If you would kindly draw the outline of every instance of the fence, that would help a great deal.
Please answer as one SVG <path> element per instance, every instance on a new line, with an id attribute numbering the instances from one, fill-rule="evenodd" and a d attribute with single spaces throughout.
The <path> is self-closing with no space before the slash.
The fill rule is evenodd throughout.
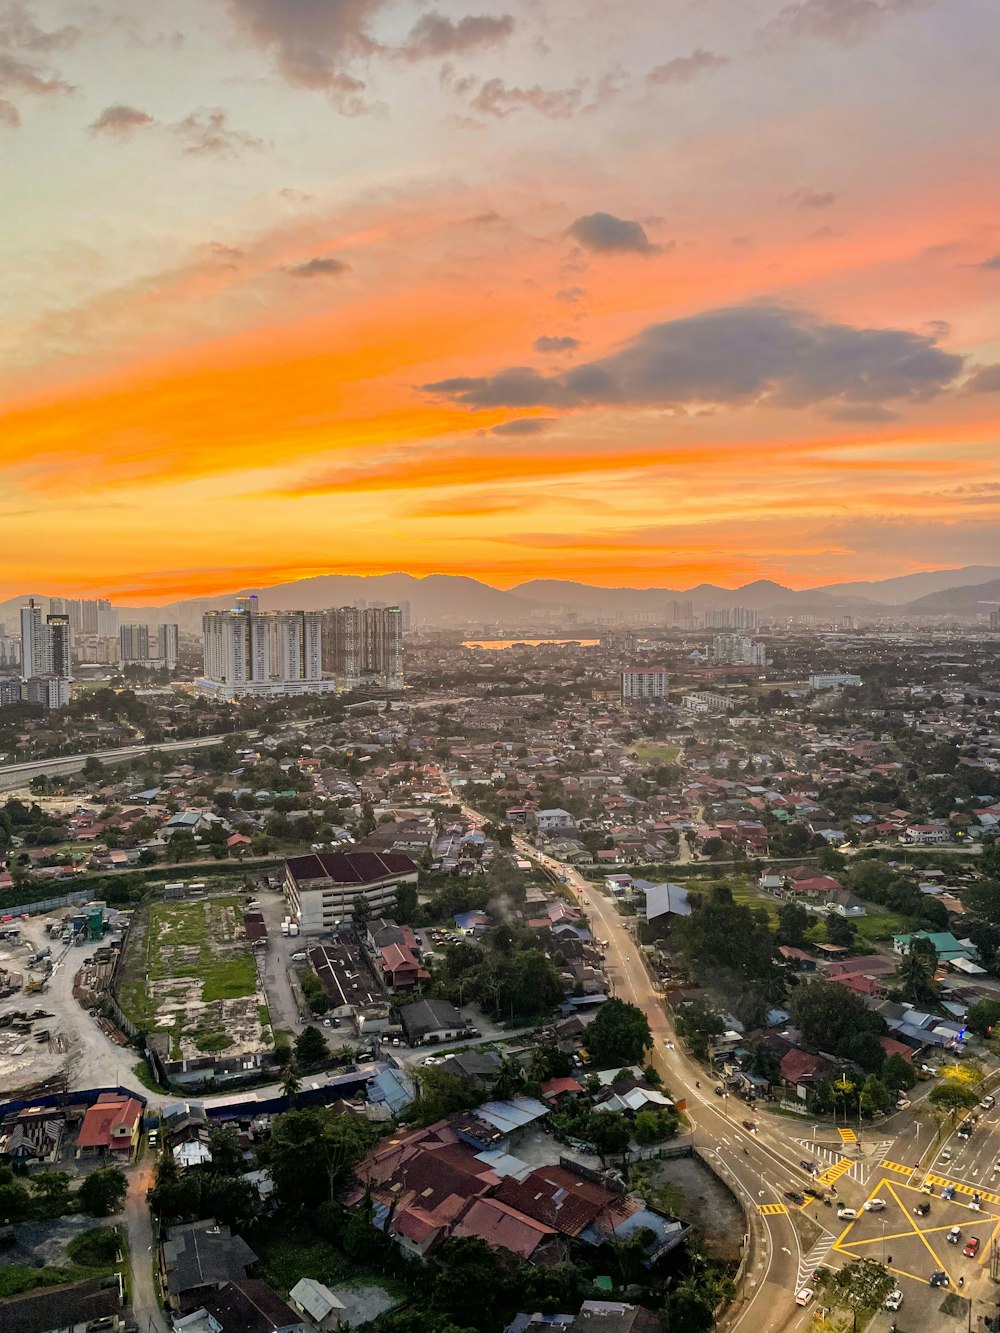
<path id="1" fill-rule="evenodd" d="M 41 913 L 62 907 L 87 903 L 93 896 L 87 892 L 77 892 L 61 896 L 37 901 L 30 904 L 10 907 L 4 904 L 0 908 L 4 915 L 19 916 Z"/>
<path id="2" fill-rule="evenodd" d="M 146 1098 L 131 1088 L 114 1086 L 108 1087 L 49 1094 L 33 1098 L 19 1099 L 0 1104 L 0 1119 L 5 1119 L 26 1110 L 41 1109 L 63 1109 L 70 1106 L 91 1105 L 97 1102 L 100 1096 L 107 1093 L 135 1099 L 145 1108 Z"/>

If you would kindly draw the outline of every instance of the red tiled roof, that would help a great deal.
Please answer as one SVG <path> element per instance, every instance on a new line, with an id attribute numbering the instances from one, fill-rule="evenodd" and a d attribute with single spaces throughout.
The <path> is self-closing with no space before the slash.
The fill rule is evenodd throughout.
<path id="1" fill-rule="evenodd" d="M 782 1058 L 780 1064 L 781 1077 L 787 1082 L 793 1084 L 798 1083 L 801 1079 L 814 1076 L 820 1068 L 823 1063 L 819 1057 L 793 1047 Z"/>
<path id="2" fill-rule="evenodd" d="M 542 1098 L 547 1099 L 558 1097 L 567 1093 L 580 1093 L 584 1090 L 575 1078 L 567 1077 L 555 1078 L 542 1085 L 541 1090 Z"/>
<path id="3" fill-rule="evenodd" d="M 105 1147 L 130 1148 L 132 1134 L 141 1116 L 141 1105 L 137 1100 L 111 1093 L 103 1093 L 84 1115 L 78 1140 L 78 1148 Z M 126 1127 L 128 1135 L 115 1136 L 114 1130 Z"/>
<path id="4" fill-rule="evenodd" d="M 568 1236 L 577 1236 L 607 1207 L 612 1197 L 606 1189 L 557 1167 L 543 1167 L 532 1172 L 521 1181 L 510 1175 L 503 1180 L 494 1197 L 520 1212 Z"/>

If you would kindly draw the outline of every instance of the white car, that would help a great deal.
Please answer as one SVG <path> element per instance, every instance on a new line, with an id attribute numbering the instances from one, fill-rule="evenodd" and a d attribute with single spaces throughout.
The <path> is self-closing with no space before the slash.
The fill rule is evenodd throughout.
<path id="1" fill-rule="evenodd" d="M 886 1309 L 894 1312 L 899 1310 L 903 1302 L 903 1293 L 897 1289 L 892 1291 L 886 1299 L 884 1304 Z"/>
<path id="2" fill-rule="evenodd" d="M 421 1065 L 426 1067 L 435 1066 L 444 1062 L 445 1058 L 446 1057 L 430 1055 L 421 1061 Z"/>
<path id="3" fill-rule="evenodd" d="M 837 1210 L 837 1218 L 843 1220 L 851 1220 L 856 1219 L 858 1215 L 857 1210 L 849 1207 L 840 1206 Z"/>
<path id="4" fill-rule="evenodd" d="M 809 1305 L 813 1299 L 814 1295 L 814 1290 L 810 1288 L 806 1287 L 798 1292 L 795 1298 L 796 1304 L 803 1307 Z"/>
<path id="5" fill-rule="evenodd" d="M 995 1104 L 995 1097 L 992 1095 L 987 1095 L 981 1100 L 980 1105 L 983 1110 L 991 1110 Z"/>
<path id="6" fill-rule="evenodd" d="M 865 1202 L 863 1206 L 865 1211 L 872 1212 L 882 1211 L 886 1208 L 886 1204 L 884 1200 L 880 1198 L 874 1198 Z"/>

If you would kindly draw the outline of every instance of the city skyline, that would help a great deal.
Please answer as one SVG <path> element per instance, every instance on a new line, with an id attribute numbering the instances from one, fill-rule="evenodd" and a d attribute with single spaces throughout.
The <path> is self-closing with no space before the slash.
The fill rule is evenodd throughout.
<path id="1" fill-rule="evenodd" d="M 773 580 L 794 588 L 978 563 L 1000 548 L 998 445 L 1000 227 L 992 142 L 1000 97 L 991 66 L 1000 19 L 987 0 L 948 5 L 939 0 L 751 0 L 741 5 L 636 2 L 624 20 L 557 0 L 537 5 L 241 0 L 177 1 L 168 17 L 43 0 L 9 7 L 0 23 L 0 133 L 9 158 L 4 292 L 0 299 L 0 513 L 6 537 L 0 600 L 32 591 L 146 605 L 331 573 L 466 574 L 503 589 L 537 576 L 634 587 Z"/>

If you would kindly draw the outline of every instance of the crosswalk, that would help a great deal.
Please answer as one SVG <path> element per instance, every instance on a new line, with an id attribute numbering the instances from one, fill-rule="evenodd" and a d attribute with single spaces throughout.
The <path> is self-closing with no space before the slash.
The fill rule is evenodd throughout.
<path id="1" fill-rule="evenodd" d="M 857 1142 L 857 1134 L 853 1129 L 849 1128 L 839 1127 L 838 1132 L 843 1143 L 848 1144 L 852 1144 Z"/>
<path id="2" fill-rule="evenodd" d="M 781 1203 L 775 1203 L 771 1204 L 758 1204 L 757 1207 L 758 1214 L 767 1216 L 772 1215 L 787 1214 L 788 1210 L 786 1205 Z"/>
<path id="3" fill-rule="evenodd" d="M 851 1171 L 858 1164 L 852 1159 L 842 1158 L 818 1175 L 818 1182 L 827 1187 L 831 1186 L 844 1175 Z"/>
<path id="4" fill-rule="evenodd" d="M 908 1177 L 913 1173 L 913 1168 L 892 1161 L 885 1158 L 880 1164 L 883 1169 L 892 1171 Z"/>
<path id="5" fill-rule="evenodd" d="M 927 1182 L 943 1188 L 949 1185 L 959 1194 L 970 1196 L 978 1193 L 982 1201 L 995 1205 L 1000 1204 L 1000 1195 L 959 1182 L 949 1180 L 934 1174 L 928 1173 L 925 1178 Z"/>

